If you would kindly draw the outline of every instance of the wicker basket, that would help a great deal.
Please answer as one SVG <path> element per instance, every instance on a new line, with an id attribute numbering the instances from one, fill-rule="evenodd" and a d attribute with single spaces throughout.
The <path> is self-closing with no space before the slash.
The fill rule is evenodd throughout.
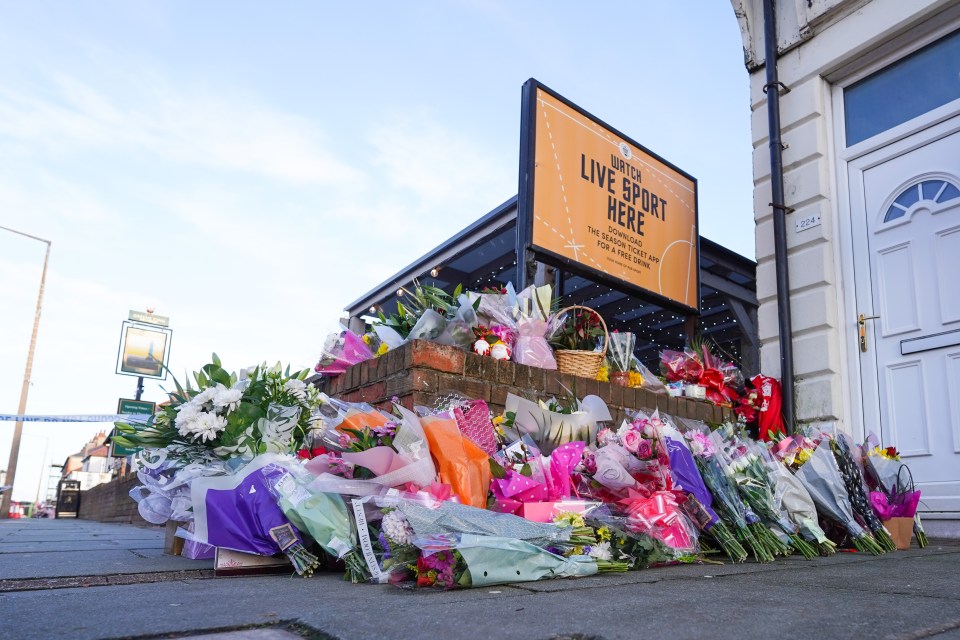
<path id="1" fill-rule="evenodd" d="M 557 316 L 574 309 L 583 309 L 596 315 L 599 319 L 604 331 L 604 337 L 603 348 L 601 352 L 581 350 L 567 350 L 559 349 L 554 352 L 559 372 L 592 379 L 596 378 L 606 355 L 609 335 L 606 325 L 601 315 L 593 309 L 579 305 L 573 305 L 558 311 Z"/>

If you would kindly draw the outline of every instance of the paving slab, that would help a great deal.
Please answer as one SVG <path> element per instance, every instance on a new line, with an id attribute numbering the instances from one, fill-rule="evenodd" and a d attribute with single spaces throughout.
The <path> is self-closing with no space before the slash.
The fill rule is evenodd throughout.
<path id="1" fill-rule="evenodd" d="M 0 638 L 134 638 L 173 634 L 183 637 L 206 633 L 238 634 L 221 640 L 271 640 L 262 626 L 278 632 L 293 629 L 316 630 L 317 637 L 350 640 L 438 637 L 449 640 L 521 635 L 525 640 L 557 640 L 577 637 L 604 640 L 646 638 L 764 638 L 788 635 L 793 639 L 874 638 L 960 640 L 960 541 L 935 541 L 927 548 L 876 556 L 847 553 L 807 561 L 795 556 L 769 564 L 681 565 L 627 573 L 453 591 L 408 590 L 385 585 L 350 585 L 335 574 L 319 574 L 310 579 L 287 576 L 208 578 L 210 564 L 164 556 L 155 543 L 136 550 L 137 539 L 122 540 L 123 525 L 18 525 L 22 536 L 59 531 L 64 538 L 36 541 L 50 553 L 3 551 L 21 543 L 4 522 L 0 525 Z M 95 542 L 110 532 L 122 548 L 66 551 L 65 544 Z M 188 566 L 192 571 L 161 571 L 155 567 Z M 4 580 L 3 570 L 14 570 L 17 577 Z"/>
<path id="2" fill-rule="evenodd" d="M 0 555 L 0 579 L 106 575 L 111 574 L 124 574 L 213 568 L 213 560 L 196 561 L 181 557 L 162 554 L 162 550 L 148 549 L 141 552 L 129 549 L 102 550 L 98 549 L 78 553 L 70 551 L 54 551 L 46 553 L 8 553 Z"/>

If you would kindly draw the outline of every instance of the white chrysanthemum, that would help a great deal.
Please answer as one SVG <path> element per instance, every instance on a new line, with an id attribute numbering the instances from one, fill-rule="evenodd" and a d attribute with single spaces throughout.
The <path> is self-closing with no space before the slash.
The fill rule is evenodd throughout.
<path id="1" fill-rule="evenodd" d="M 382 530 L 385 536 L 391 541 L 401 545 L 407 545 L 411 543 L 415 532 L 401 512 L 396 509 L 385 514 L 382 521 Z"/>
<path id="2" fill-rule="evenodd" d="M 208 402 L 212 402 L 217 392 L 216 387 L 208 387 L 192 399 L 191 402 L 201 407 Z"/>
<path id="3" fill-rule="evenodd" d="M 175 425 L 180 433 L 185 436 L 185 430 L 190 431 L 191 429 L 185 426 L 196 420 L 201 411 L 200 406 L 192 401 L 183 404 L 177 407 L 177 415 L 175 421 Z"/>
<path id="4" fill-rule="evenodd" d="M 287 381 L 284 386 L 287 392 L 299 400 L 304 401 L 307 399 L 307 392 L 305 383 L 303 381 L 294 378 Z"/>
<path id="5" fill-rule="evenodd" d="M 226 418 L 211 413 L 203 412 L 198 415 L 196 419 L 192 424 L 193 435 L 199 440 L 206 441 L 214 440 L 227 426 L 227 422 Z"/>
<path id="6" fill-rule="evenodd" d="M 243 394 L 241 390 L 236 388 L 227 388 L 221 384 L 217 384 L 216 393 L 213 398 L 214 407 L 221 409 L 225 409 L 228 414 L 237 409 Z"/>
<path id="7" fill-rule="evenodd" d="M 591 547 L 590 556 L 599 560 L 612 560 L 612 552 L 610 542 L 604 542 L 599 542 Z"/>

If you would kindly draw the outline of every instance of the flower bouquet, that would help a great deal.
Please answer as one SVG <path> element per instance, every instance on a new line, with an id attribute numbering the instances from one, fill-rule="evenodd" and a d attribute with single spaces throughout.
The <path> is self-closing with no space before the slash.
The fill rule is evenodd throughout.
<path id="1" fill-rule="evenodd" d="M 357 538 L 347 505 L 339 494 L 315 491 L 308 488 L 313 476 L 300 466 L 273 464 L 268 464 L 260 470 L 284 515 L 298 530 L 307 534 L 330 556 L 344 562 L 348 577 L 355 582 L 365 579 L 365 571 L 362 560 L 356 550 Z"/>
<path id="2" fill-rule="evenodd" d="M 531 285 L 514 296 L 510 295 L 513 315 L 515 319 L 517 336 L 513 358 L 516 363 L 547 369 L 557 369 L 557 363 L 546 337 L 549 327 L 550 314 L 554 303 L 551 285 L 536 287 Z M 508 284 L 508 291 L 512 291 L 512 287 Z"/>
<path id="3" fill-rule="evenodd" d="M 806 559 L 811 559 L 817 555 L 817 550 L 800 535 L 799 526 L 793 522 L 782 508 L 781 502 L 777 497 L 779 490 L 777 476 L 769 473 L 764 455 L 767 451 L 755 442 L 745 443 L 740 444 L 744 449 L 738 457 L 730 460 L 730 470 L 742 496 L 751 507 L 764 521 L 768 529 L 777 528 L 789 538 L 789 544 L 784 549 L 778 537 L 771 539 L 771 550 L 775 549 L 783 555 L 789 555 L 791 547 L 802 554 Z"/>
<path id="4" fill-rule="evenodd" d="M 672 425 L 667 424 L 660 431 L 659 436 L 670 460 L 670 471 L 675 489 L 686 492 L 689 496 L 684 506 L 690 518 L 715 540 L 734 563 L 744 562 L 749 555 L 724 522 L 713 509 L 713 497 L 704 483 L 688 444 L 682 434 Z"/>
<path id="5" fill-rule="evenodd" d="M 780 521 L 781 515 L 773 503 L 772 490 L 765 480 L 760 480 L 757 476 L 764 475 L 755 455 L 751 455 L 744 444 L 733 434 L 729 424 L 719 430 L 709 434 L 717 452 L 716 458 L 730 482 L 738 491 L 744 503 L 755 516 L 756 521 L 749 524 L 754 539 L 766 549 L 768 559 L 779 555 L 786 556 L 791 554 L 790 539 L 785 532 L 780 530 Z M 792 525 L 786 524 L 788 532 L 795 529 Z"/>
<path id="6" fill-rule="evenodd" d="M 850 445 L 845 436 L 841 435 L 830 440 L 830 446 L 836 458 L 837 465 L 841 473 L 855 513 L 866 523 L 877 543 L 886 551 L 896 551 L 896 546 L 891 536 L 872 508 L 865 492 L 863 476 L 859 467 L 856 463 Z"/>
<path id="7" fill-rule="evenodd" d="M 666 536 L 655 523 L 622 514 L 618 507 L 613 505 L 604 505 L 590 511 L 585 518 L 586 523 L 594 528 L 603 557 L 607 557 L 611 560 L 625 563 L 629 569 L 638 569 L 672 564 L 697 562 L 699 556 L 693 539 L 685 534 L 678 537 Z"/>
<path id="8" fill-rule="evenodd" d="M 599 313 L 590 308 L 576 305 L 559 310 L 550 322 L 549 341 L 554 347 L 559 372 L 595 379 L 608 350 L 607 344 L 609 340 L 606 325 Z M 598 351 L 598 343 L 602 344 Z"/>
<path id="9" fill-rule="evenodd" d="M 885 494 L 887 504 L 902 504 L 913 500 L 913 488 L 912 483 L 908 486 L 901 482 L 901 471 L 906 465 L 900 462 L 900 456 L 895 447 L 869 446 L 873 437 L 863 446 L 865 474 L 870 481 L 876 492 L 881 492 Z M 929 544 L 918 513 L 914 508 L 913 519 L 913 531 L 920 548 L 924 548 Z M 919 502 L 919 491 L 915 497 Z M 871 493 L 871 501 L 875 500 Z M 883 515 L 878 513 L 883 520 Z M 874 510 L 878 511 L 875 505 Z"/>
<path id="10" fill-rule="evenodd" d="M 797 525 L 799 532 L 807 542 L 816 546 L 820 554 L 825 556 L 832 555 L 836 552 L 836 546 L 827 536 L 818 523 L 816 505 L 801 481 L 789 471 L 787 467 L 775 459 L 768 449 L 762 449 L 761 453 L 769 474 L 776 479 L 776 485 L 777 493 L 775 498 L 792 522 Z"/>
<path id="11" fill-rule="evenodd" d="M 170 394 L 170 401 L 141 422 L 117 423 L 114 441 L 123 446 L 141 449 L 135 458 L 141 485 L 131 490 L 131 496 L 139 502 L 138 509 L 149 522 L 161 524 L 169 519 L 183 521 L 192 519 L 190 483 L 197 478 L 221 475 L 264 452 L 293 453 L 303 448 L 321 400 L 316 390 L 303 382 L 310 370 L 292 374 L 288 368 L 260 366 L 242 370 L 239 375 L 225 371 L 215 353 L 211 362 L 193 375 L 196 387 L 188 383 L 185 389 L 175 378 L 176 391 Z"/>
<path id="12" fill-rule="evenodd" d="M 718 515 L 726 522 L 740 543 L 752 552 L 755 559 L 760 562 L 770 562 L 774 559 L 768 548 L 755 538 L 753 525 L 759 524 L 759 519 L 744 502 L 734 482 L 727 476 L 721 463 L 718 459 L 716 447 L 713 441 L 708 435 L 692 429 L 686 435 L 690 448 L 704 484 L 709 488 L 714 500 L 713 506 Z"/>
<path id="13" fill-rule="evenodd" d="M 525 541 L 513 538 L 467 534 L 434 535 L 414 538 L 414 542 L 422 551 L 417 563 L 417 586 L 450 588 L 489 586 L 554 578 L 570 578 L 594 575 L 601 571 L 601 566 L 614 566 L 619 571 L 623 565 L 598 560 L 586 555 L 562 556 Z"/>
<path id="14" fill-rule="evenodd" d="M 462 286 L 458 285 L 452 295 L 435 286 L 423 285 L 415 281 L 412 292 L 403 287 L 398 292 L 399 299 L 396 313 L 387 316 L 380 310 L 374 329 L 378 337 L 392 349 L 409 340 L 420 339 L 458 347 L 469 350 L 474 341 L 472 328 L 478 325 L 475 305 L 479 305 L 479 300 L 474 301 L 463 293 Z"/>
<path id="15" fill-rule="evenodd" d="M 487 496 L 491 481 L 491 471 L 488 454 L 460 431 L 455 415 L 449 411 L 422 417 L 421 422 L 430 451 L 436 463 L 436 468 L 440 481 L 451 486 L 453 491 L 463 503 L 482 508 L 487 505 Z"/>
<path id="16" fill-rule="evenodd" d="M 168 457 L 181 460 L 185 465 L 194 460 L 207 460 L 212 456 L 225 460 L 236 458 L 248 460 L 264 452 L 294 453 L 301 448 L 314 419 L 313 412 L 319 409 L 321 402 L 319 391 L 303 382 L 310 370 L 293 373 L 277 364 L 273 367 L 261 366 L 245 370 L 239 375 L 225 371 L 215 353 L 211 362 L 194 374 L 197 389 L 188 384 L 186 390 L 175 379 L 176 393 L 170 393 L 171 402 L 163 406 L 143 423 L 115 423 L 119 434 L 114 440 L 122 446 L 144 448 L 148 457 L 151 449 L 166 449 Z"/>
<path id="17" fill-rule="evenodd" d="M 338 333 L 332 333 L 328 335 L 321 350 L 321 357 L 314 370 L 324 376 L 333 377 L 344 373 L 347 368 L 353 365 L 373 358 L 375 354 L 363 339 L 352 332 L 345 329 Z"/>
<path id="18" fill-rule="evenodd" d="M 317 557 L 307 551 L 300 533 L 285 516 L 272 493 L 266 477 L 261 471 L 266 466 L 284 467 L 296 463 L 295 458 L 266 453 L 255 458 L 231 476 L 197 478 L 191 486 L 194 515 L 194 540 L 207 544 L 248 553 L 270 556 L 285 553 L 299 575 L 310 576 L 319 563 Z"/>
<path id="19" fill-rule="evenodd" d="M 342 419 L 338 422 L 330 420 L 322 438 L 330 447 L 341 451 L 339 458 L 352 465 L 367 470 L 360 476 L 372 479 L 379 484 L 390 487 L 402 486 L 410 483 L 425 486 L 433 482 L 436 475 L 425 433 L 418 416 L 398 404 L 394 404 L 395 418 L 375 411 L 367 405 L 353 405 L 339 401 L 331 401 L 328 405 L 337 408 Z M 349 420 L 362 415 L 363 420 Z M 320 466 L 313 464 L 314 470 L 321 470 Z"/>
<path id="20" fill-rule="evenodd" d="M 816 505 L 820 513 L 846 528 L 857 551 L 881 555 L 885 551 L 871 535 L 856 519 L 845 484 L 844 480 L 828 440 L 823 440 L 804 464 L 795 470 L 795 474 L 801 481 Z"/>
<path id="21" fill-rule="evenodd" d="M 570 497 L 573 487 L 571 476 L 581 461 L 585 442 L 566 443 L 554 449 L 550 456 L 542 456 L 535 444 L 525 436 L 522 440 L 499 452 L 490 463 L 493 476 L 490 489 L 491 495 L 489 507 L 494 510 L 509 513 L 519 513 L 522 509 L 524 517 L 531 517 L 528 511 L 538 509 L 544 502 L 549 508 Z"/>
<path id="22" fill-rule="evenodd" d="M 632 365 L 634 357 L 633 353 L 637 337 L 632 333 L 614 331 L 609 334 L 608 341 L 607 359 L 611 366 L 610 377 L 611 382 L 620 386 L 641 386 L 631 384 Z M 642 384 L 642 375 L 639 383 Z"/>

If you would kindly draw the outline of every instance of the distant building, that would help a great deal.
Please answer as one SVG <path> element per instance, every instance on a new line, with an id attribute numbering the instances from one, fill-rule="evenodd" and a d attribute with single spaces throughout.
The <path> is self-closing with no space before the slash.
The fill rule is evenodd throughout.
<path id="1" fill-rule="evenodd" d="M 63 465 L 61 480 L 74 480 L 79 481 L 81 491 L 87 490 L 93 487 L 111 481 L 113 474 L 113 460 L 110 456 L 109 447 L 105 443 L 107 437 L 104 432 L 100 432 L 84 445 L 80 451 L 67 457 Z"/>

